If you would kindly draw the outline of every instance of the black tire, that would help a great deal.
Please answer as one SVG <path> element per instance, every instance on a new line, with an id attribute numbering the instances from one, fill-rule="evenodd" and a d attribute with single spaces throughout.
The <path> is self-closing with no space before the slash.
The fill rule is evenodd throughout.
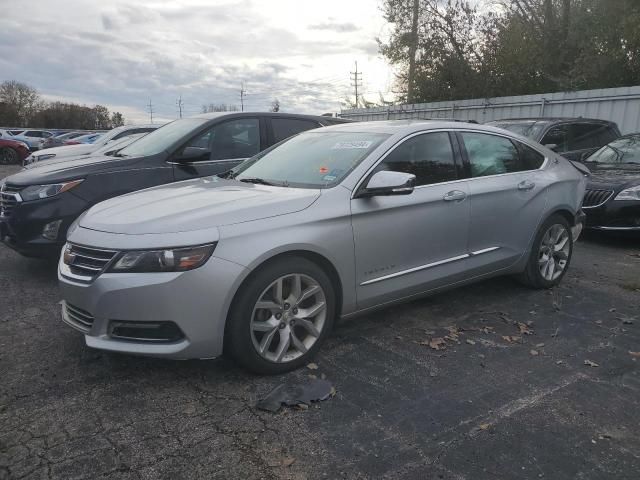
<path id="1" fill-rule="evenodd" d="M 554 214 L 547 219 L 542 225 L 536 235 L 532 247 L 528 262 L 525 270 L 518 278 L 522 283 L 532 288 L 539 289 L 549 289 L 558 285 L 562 280 L 566 274 L 569 268 L 573 251 L 573 238 L 570 224 L 565 217 L 559 214 Z M 543 240 L 550 229 L 557 225 L 562 226 L 566 231 L 568 235 L 568 253 L 566 256 L 566 264 L 562 272 L 558 277 L 551 280 L 544 277 L 540 269 L 541 251 Z"/>
<path id="2" fill-rule="evenodd" d="M 0 150 L 0 164 L 5 165 L 17 164 L 21 162 L 20 161 L 19 155 L 17 151 L 10 147 L 2 147 Z"/>
<path id="3" fill-rule="evenodd" d="M 335 320 L 336 302 L 336 296 L 331 280 L 324 270 L 306 258 L 291 256 L 274 260 L 261 267 L 253 273 L 236 294 L 227 321 L 225 336 L 225 353 L 229 354 L 234 360 L 245 368 L 255 373 L 270 375 L 284 373 L 298 368 L 306 364 L 313 358 L 332 329 Z M 265 290 L 274 282 L 281 277 L 296 274 L 304 275 L 311 278 L 322 288 L 324 295 L 326 312 L 323 327 L 314 343 L 307 351 L 299 357 L 286 362 L 276 362 L 268 360 L 258 353 L 253 342 L 253 334 L 251 330 L 251 321 L 254 307 Z"/>

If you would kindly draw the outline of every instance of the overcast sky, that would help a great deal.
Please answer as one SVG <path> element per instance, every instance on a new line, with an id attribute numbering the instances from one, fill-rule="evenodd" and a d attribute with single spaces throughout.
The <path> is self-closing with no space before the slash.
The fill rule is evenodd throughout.
<path id="1" fill-rule="evenodd" d="M 239 104 L 239 90 L 243 80 L 247 93 L 244 110 L 265 110 L 277 96 L 283 111 L 319 114 L 340 109 L 341 102 L 351 91 L 349 76 L 356 59 L 363 74 L 364 90 L 371 99 L 379 99 L 378 91 L 389 92 L 393 84 L 393 72 L 379 55 L 375 38 L 388 32 L 380 11 L 381 0 L 170 0 L 0 0 L 0 80 L 15 79 L 32 85 L 48 99 L 62 99 L 87 104 L 103 104 L 124 114 L 129 124 L 149 121 L 146 105 L 151 98 L 155 112 L 154 119 L 167 120 L 177 117 L 176 100 L 181 94 L 186 115 L 198 113 L 203 103 Z"/>

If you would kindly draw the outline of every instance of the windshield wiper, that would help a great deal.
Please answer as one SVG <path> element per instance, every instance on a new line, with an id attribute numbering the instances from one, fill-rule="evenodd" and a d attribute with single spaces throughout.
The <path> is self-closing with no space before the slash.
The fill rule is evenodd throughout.
<path id="1" fill-rule="evenodd" d="M 266 185 L 270 186 L 274 186 L 275 184 L 261 178 L 253 177 L 249 177 L 245 178 L 237 179 L 241 182 L 256 184 Z"/>

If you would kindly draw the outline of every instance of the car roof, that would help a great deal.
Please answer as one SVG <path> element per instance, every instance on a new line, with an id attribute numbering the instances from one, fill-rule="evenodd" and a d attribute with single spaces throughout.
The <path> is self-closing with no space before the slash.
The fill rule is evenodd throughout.
<path id="1" fill-rule="evenodd" d="M 445 129 L 449 130 L 458 129 L 470 129 L 504 134 L 506 132 L 500 128 L 472 123 L 453 121 L 431 120 L 391 120 L 387 121 L 357 122 L 330 126 L 324 130 L 351 132 L 374 133 L 380 133 L 392 135 L 399 134 L 409 134 L 415 132 L 440 129 Z"/>
<path id="2" fill-rule="evenodd" d="M 494 120 L 487 122 L 488 124 L 508 122 L 516 123 L 517 122 L 521 123 L 532 122 L 549 123 L 580 122 L 613 124 L 613 122 L 606 120 L 589 118 L 579 117 L 524 117 L 522 118 L 507 118 Z"/>
<path id="3" fill-rule="evenodd" d="M 253 117 L 257 115 L 262 116 L 292 118 L 314 120 L 329 123 L 349 123 L 349 120 L 326 116 L 278 112 L 260 112 L 253 111 L 249 112 L 215 112 L 199 114 L 188 118 L 213 119 L 227 116 L 228 117 Z"/>

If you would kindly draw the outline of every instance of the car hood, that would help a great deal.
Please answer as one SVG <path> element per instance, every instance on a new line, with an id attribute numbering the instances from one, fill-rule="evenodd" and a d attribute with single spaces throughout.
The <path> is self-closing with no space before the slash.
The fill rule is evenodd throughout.
<path id="1" fill-rule="evenodd" d="M 589 183 L 589 188 L 606 189 L 617 189 L 640 184 L 640 165 L 602 166 L 593 163 L 588 165 L 591 170 L 591 177 Z"/>
<path id="2" fill-rule="evenodd" d="M 75 145 L 70 145 L 48 148 L 34 153 L 34 157 L 38 157 L 44 155 L 55 154 L 56 158 L 65 157 L 69 157 L 86 154 L 91 152 L 98 148 L 98 146 L 91 144 L 79 144 Z"/>
<path id="3" fill-rule="evenodd" d="M 156 187 L 114 198 L 95 205 L 80 220 L 79 227 L 106 232 L 133 235 L 171 233 L 201 230 L 293 213 L 308 208 L 321 194 L 320 190 L 289 188 L 249 184 L 233 180 L 226 180 L 215 177 L 205 177 Z"/>
<path id="4" fill-rule="evenodd" d="M 5 179 L 6 183 L 19 186 L 23 186 L 55 183 L 84 177 L 89 174 L 132 167 L 145 157 L 134 158 L 103 156 L 83 156 L 61 159 L 53 159 L 35 163 L 29 165 L 19 172 Z"/>

